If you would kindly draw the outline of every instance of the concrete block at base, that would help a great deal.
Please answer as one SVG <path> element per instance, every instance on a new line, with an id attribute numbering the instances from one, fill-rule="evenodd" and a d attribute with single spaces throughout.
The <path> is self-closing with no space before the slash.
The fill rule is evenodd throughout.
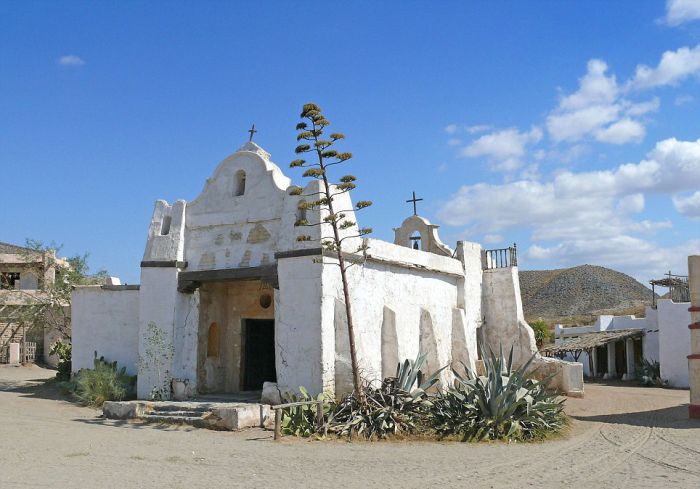
<path id="1" fill-rule="evenodd" d="M 113 401 L 106 401 L 103 405 L 103 414 L 105 418 L 112 419 L 133 419 L 143 414 L 147 409 L 146 403 L 142 403 L 130 401 L 123 402 Z"/>
<path id="2" fill-rule="evenodd" d="M 261 397 L 261 403 L 266 404 L 273 405 L 282 404 L 282 397 L 276 382 L 264 382 L 263 385 Z"/>
<path id="3" fill-rule="evenodd" d="M 20 354 L 20 343 L 9 343 L 9 365 L 17 365 L 21 363 Z"/>
<path id="4" fill-rule="evenodd" d="M 552 376 L 549 386 L 560 393 L 572 397 L 584 397 L 583 368 L 583 364 L 576 362 L 568 362 L 557 359 L 537 355 L 533 361 L 529 370 L 529 374 L 540 380 Z"/>
<path id="5" fill-rule="evenodd" d="M 239 430 L 245 428 L 264 426 L 272 416 L 270 414 L 270 407 L 265 405 L 257 404 L 237 404 L 236 406 L 228 407 L 217 407 L 212 410 L 213 419 L 209 419 L 217 429 L 234 430 Z"/>
<path id="6" fill-rule="evenodd" d="M 578 363 L 570 362 L 563 365 L 561 372 L 562 380 L 561 389 L 563 393 L 570 397 L 584 397 L 583 368 L 583 363 Z"/>

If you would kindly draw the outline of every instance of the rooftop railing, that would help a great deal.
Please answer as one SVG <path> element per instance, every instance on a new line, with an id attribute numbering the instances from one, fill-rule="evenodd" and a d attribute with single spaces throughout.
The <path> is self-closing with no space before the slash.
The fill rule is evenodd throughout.
<path id="1" fill-rule="evenodd" d="M 517 245 L 514 243 L 512 247 L 498 249 L 484 250 L 484 255 L 483 268 L 486 270 L 493 269 L 514 267 L 518 265 L 517 260 Z"/>

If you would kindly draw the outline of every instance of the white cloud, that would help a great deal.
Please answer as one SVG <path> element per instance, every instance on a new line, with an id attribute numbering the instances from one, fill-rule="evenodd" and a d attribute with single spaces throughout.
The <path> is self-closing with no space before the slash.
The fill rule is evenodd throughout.
<path id="1" fill-rule="evenodd" d="M 606 74 L 608 67 L 604 61 L 597 59 L 593 59 L 588 62 L 587 69 L 587 73 L 579 80 L 580 84 L 579 89 L 571 95 L 563 97 L 560 101 L 560 108 L 564 110 L 577 110 L 589 107 L 593 105 L 608 105 L 615 101 L 619 91 L 614 74 L 608 77 Z"/>
<path id="2" fill-rule="evenodd" d="M 520 132 L 517 128 L 512 128 L 493 132 L 481 136 L 466 146 L 461 151 L 461 155 L 470 158 L 485 157 L 493 169 L 502 171 L 511 172 L 520 168 L 523 164 L 522 159 L 525 154 L 527 145 L 539 142 L 542 138 L 542 130 L 535 127 L 527 132 Z"/>
<path id="3" fill-rule="evenodd" d="M 450 124 L 444 128 L 445 132 L 450 135 L 456 134 L 459 128 L 458 127 L 456 124 Z"/>
<path id="4" fill-rule="evenodd" d="M 470 126 L 466 128 L 466 131 L 471 134 L 475 134 L 484 132 L 488 131 L 492 129 L 492 125 L 485 125 L 481 124 L 483 125 L 478 125 Z"/>
<path id="5" fill-rule="evenodd" d="M 672 257 L 663 249 L 658 247 L 646 237 L 672 226 L 669 220 L 652 221 L 634 216 L 643 211 L 647 194 L 671 195 L 697 190 L 700 186 L 700 141 L 682 141 L 672 138 L 658 142 L 645 158 L 637 163 L 627 163 L 608 170 L 581 172 L 564 171 L 546 181 L 519 181 L 496 184 L 481 183 L 462 186 L 438 211 L 439 217 L 449 225 L 471 227 L 487 234 L 501 234 L 510 229 L 529 229 L 532 233 L 531 259 L 568 260 L 570 264 L 591 263 L 595 257 L 602 263 L 630 266 L 632 262 L 641 263 L 644 249 L 655 255 L 659 264 Z M 700 196 L 694 195 L 688 198 L 676 197 L 674 203 L 679 211 L 693 216 Z M 610 243 L 633 246 L 625 252 L 634 255 L 634 260 L 625 261 L 624 250 L 617 251 Z"/>
<path id="6" fill-rule="evenodd" d="M 615 76 L 607 74 L 608 66 L 603 60 L 593 59 L 588 62 L 587 72 L 579 81 L 579 88 L 574 93 L 561 97 L 558 106 L 549 115 L 546 120 L 546 125 L 550 135 L 555 142 L 577 142 L 589 136 L 602 143 L 621 144 L 642 141 L 646 133 L 643 123 L 637 118 L 647 113 L 657 110 L 659 106 L 658 98 L 643 102 L 632 102 L 622 97 L 623 92 L 618 85 Z"/>
<path id="7" fill-rule="evenodd" d="M 638 65 L 633 78 L 629 83 L 629 88 L 634 89 L 646 89 L 660 86 L 671 85 L 675 85 L 689 76 L 700 73 L 700 43 L 693 48 L 682 47 L 674 51 L 667 51 L 663 53 L 659 62 L 656 68 L 652 68 L 646 65 Z"/>
<path id="8" fill-rule="evenodd" d="M 614 123 L 607 127 L 599 129 L 595 132 L 595 138 L 599 141 L 614 144 L 624 144 L 630 142 L 641 142 L 646 134 L 645 128 L 640 122 L 628 118 L 624 118 Z"/>
<path id="9" fill-rule="evenodd" d="M 693 102 L 695 99 L 693 96 L 689 95 L 680 95 L 675 98 L 674 103 L 675 106 L 682 106 Z"/>
<path id="10" fill-rule="evenodd" d="M 643 211 L 645 203 L 644 195 L 640 193 L 623 196 L 618 202 L 616 206 L 617 211 L 623 214 L 638 213 Z"/>
<path id="11" fill-rule="evenodd" d="M 59 58 L 57 62 L 61 65 L 66 66 L 80 66 L 85 64 L 85 61 L 78 56 L 74 55 L 64 55 Z"/>
<path id="12" fill-rule="evenodd" d="M 486 244 L 493 244 L 502 243 L 504 239 L 502 235 L 494 234 L 485 234 L 483 238 L 483 242 Z"/>
<path id="13" fill-rule="evenodd" d="M 551 246 L 532 245 L 525 253 L 524 260 L 518 261 L 542 261 L 562 267 L 574 266 L 584 264 L 603 264 L 627 273 L 644 283 L 653 278 L 658 278 L 669 269 L 684 274 L 687 270 L 687 256 L 700 252 L 700 240 L 692 240 L 669 247 L 660 245 L 652 241 L 624 235 L 609 237 L 599 237 L 593 236 L 583 239 L 576 239 Z"/>
<path id="14" fill-rule="evenodd" d="M 696 192 L 687 197 L 681 196 L 673 196 L 673 203 L 676 210 L 680 213 L 689 217 L 695 217 L 700 218 L 700 191 L 696 191 Z"/>
<path id="15" fill-rule="evenodd" d="M 449 138 L 447 142 L 448 146 L 458 146 L 462 144 L 462 140 L 458 138 Z"/>
<path id="16" fill-rule="evenodd" d="M 700 0 L 667 0 L 666 5 L 666 16 L 664 20 L 668 25 L 675 26 L 691 21 L 700 19 Z"/>

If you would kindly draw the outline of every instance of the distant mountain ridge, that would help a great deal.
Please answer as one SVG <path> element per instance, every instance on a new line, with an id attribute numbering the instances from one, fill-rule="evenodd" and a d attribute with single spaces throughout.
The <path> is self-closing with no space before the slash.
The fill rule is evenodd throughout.
<path id="1" fill-rule="evenodd" d="M 540 318 L 551 319 L 566 317 L 596 315 L 608 313 L 623 312 L 627 313 L 631 310 L 642 310 L 643 306 L 649 304 L 652 298 L 652 291 L 630 276 L 602 266 L 583 265 L 577 267 L 561 269 L 519 272 L 520 285 L 524 311 L 528 320 Z"/>

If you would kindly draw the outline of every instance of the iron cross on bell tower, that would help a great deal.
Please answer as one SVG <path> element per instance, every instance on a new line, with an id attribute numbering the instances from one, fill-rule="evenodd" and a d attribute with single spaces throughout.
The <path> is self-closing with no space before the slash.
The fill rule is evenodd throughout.
<path id="1" fill-rule="evenodd" d="M 423 201 L 423 198 L 417 198 L 414 190 L 412 193 L 412 199 L 405 201 L 408 203 L 412 203 L 413 205 L 414 216 L 417 216 L 417 202 Z M 420 249 L 420 245 L 421 237 L 419 236 L 412 236 L 408 239 L 413 242 L 412 247 L 413 249 L 418 250 Z"/>
<path id="2" fill-rule="evenodd" d="M 249 132 L 250 133 L 249 140 L 250 141 L 252 142 L 254 134 L 258 132 L 255 128 L 255 127 L 254 123 L 251 128 L 246 132 Z"/>
<path id="3" fill-rule="evenodd" d="M 413 204 L 414 215 L 417 215 L 417 208 L 416 204 L 418 201 L 422 201 L 425 199 L 421 198 L 416 198 L 416 194 L 414 190 L 412 193 L 412 199 L 410 199 L 405 202 L 410 203 L 412 202 Z"/>

